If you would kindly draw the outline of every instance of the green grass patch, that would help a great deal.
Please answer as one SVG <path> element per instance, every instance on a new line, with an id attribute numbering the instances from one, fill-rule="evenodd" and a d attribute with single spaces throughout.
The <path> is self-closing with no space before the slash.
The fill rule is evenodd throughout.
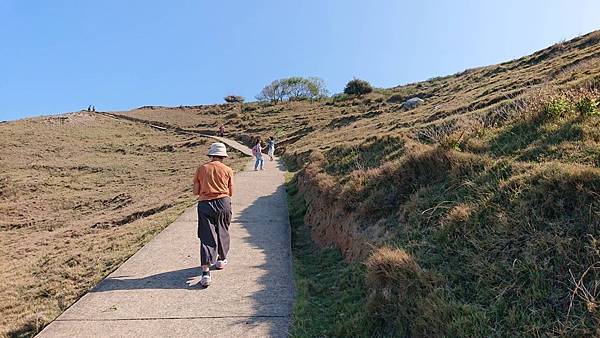
<path id="1" fill-rule="evenodd" d="M 290 174 L 286 185 L 292 233 L 292 242 L 294 273 L 296 288 L 296 300 L 292 318 L 291 337 L 369 337 L 373 326 L 369 324 L 365 308 L 367 297 L 364 285 L 365 273 L 364 265 L 357 263 L 349 263 L 344 260 L 339 250 L 335 249 L 319 249 L 312 240 L 310 234 L 310 228 L 303 221 L 306 210 L 306 205 L 302 194 L 298 191 L 297 182 L 294 177 Z"/>

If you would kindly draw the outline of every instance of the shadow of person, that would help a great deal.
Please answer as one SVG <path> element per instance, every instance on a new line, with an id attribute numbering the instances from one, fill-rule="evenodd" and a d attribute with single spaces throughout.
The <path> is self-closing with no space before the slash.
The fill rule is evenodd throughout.
<path id="1" fill-rule="evenodd" d="M 184 269 L 165 272 L 140 278 L 130 278 L 130 276 L 115 276 L 107 278 L 100 283 L 92 292 L 102 292 L 118 290 L 153 289 L 186 289 L 198 285 L 201 275 L 201 267 L 193 267 Z"/>
<path id="2" fill-rule="evenodd" d="M 202 278 L 201 274 L 200 276 L 197 276 L 189 277 L 186 283 L 188 286 L 189 287 L 193 287 L 199 284 Z"/>

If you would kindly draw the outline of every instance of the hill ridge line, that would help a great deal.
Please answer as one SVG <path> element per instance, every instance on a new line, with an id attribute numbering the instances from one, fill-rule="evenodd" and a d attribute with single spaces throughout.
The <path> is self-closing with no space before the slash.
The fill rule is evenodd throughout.
<path id="1" fill-rule="evenodd" d="M 171 131 L 179 134 L 196 135 L 213 139 L 221 142 L 235 149 L 245 155 L 252 156 L 250 148 L 236 141 L 226 138 L 210 134 L 213 131 L 205 130 L 198 130 L 186 129 L 171 125 L 163 122 L 146 120 L 119 114 L 117 114 L 106 112 L 94 112 L 97 114 L 107 116 L 114 118 L 142 124 L 149 126 L 149 127 L 163 131 Z"/>

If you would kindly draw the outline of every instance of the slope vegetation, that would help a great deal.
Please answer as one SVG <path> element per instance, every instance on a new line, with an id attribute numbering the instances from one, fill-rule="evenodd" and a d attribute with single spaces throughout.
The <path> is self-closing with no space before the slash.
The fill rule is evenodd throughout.
<path id="1" fill-rule="evenodd" d="M 347 334 L 418 336 L 569 336 L 598 335 L 599 250 L 600 202 L 600 93 L 600 32 L 594 32 L 512 61 L 388 89 L 381 89 L 360 98 L 340 95 L 325 100 L 264 104 L 164 107 L 145 107 L 121 114 L 190 130 L 214 129 L 224 122 L 228 132 L 243 140 L 274 135 L 290 167 L 300 169 L 291 188 L 303 197 L 304 222 L 318 245 L 339 249 L 350 265 L 365 263 L 364 282 L 343 287 L 365 289 L 365 297 L 351 297 L 348 302 L 363 302 L 369 311 L 358 313 L 362 307 L 344 307 L 335 284 L 328 288 L 310 287 L 301 292 L 309 300 L 311 291 L 320 290 L 319 297 L 338 297 L 331 309 L 349 311 L 333 322 L 329 335 Z M 407 109 L 402 103 L 415 96 L 426 101 L 415 109 Z M 298 325 L 313 325 L 299 316 Z M 353 323 L 360 323 L 361 328 L 353 331 Z M 325 259 L 335 259 L 327 250 Z"/>
<path id="2" fill-rule="evenodd" d="M 34 334 L 109 273 L 173 220 L 186 207 L 194 202 L 190 185 L 196 166 L 205 161 L 205 153 L 210 140 L 193 136 L 162 131 L 140 124 L 93 113 L 75 113 L 54 117 L 29 119 L 0 124 L 0 278 L 0 336 L 29 336 Z M 233 153 L 230 163 L 236 166 L 246 162 Z"/>
<path id="3" fill-rule="evenodd" d="M 297 173 L 289 185 L 299 294 L 293 335 L 346 336 L 599 336 L 598 287 L 599 283 L 600 169 L 600 32 L 594 32 L 516 60 L 393 88 L 358 97 L 341 95 L 317 101 L 166 107 L 149 106 L 116 115 L 79 113 L 0 124 L 0 255 L 1 333 L 11 336 L 29 335 L 37 331 L 153 236 L 191 202 L 189 178 L 204 156 L 207 140 L 193 136 L 193 132 L 213 130 L 225 122 L 227 133 L 243 141 L 275 135 L 279 152 Z M 426 101 L 412 110 L 402 103 L 416 96 Z M 240 165 L 236 155 L 230 163 Z"/>

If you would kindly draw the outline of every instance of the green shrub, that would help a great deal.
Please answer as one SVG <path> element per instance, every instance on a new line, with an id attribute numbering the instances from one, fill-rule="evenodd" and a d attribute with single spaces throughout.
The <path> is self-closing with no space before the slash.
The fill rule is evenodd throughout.
<path id="1" fill-rule="evenodd" d="M 550 118 L 556 118 L 564 116 L 571 108 L 570 102 L 563 98 L 557 98 L 559 99 L 554 99 L 548 103 L 544 109 L 544 116 Z"/>
<path id="2" fill-rule="evenodd" d="M 243 96 L 235 95 L 229 95 L 223 98 L 228 103 L 240 103 L 244 102 L 245 98 Z"/>
<path id="3" fill-rule="evenodd" d="M 581 99 L 576 103 L 575 107 L 578 112 L 583 116 L 587 116 L 598 115 L 600 114 L 600 112 L 596 110 L 598 107 L 598 102 L 597 102 L 593 99 L 587 96 Z"/>
<path id="4" fill-rule="evenodd" d="M 367 94 L 373 91 L 373 88 L 369 82 L 355 78 L 347 83 L 345 87 L 344 92 L 345 94 L 354 95 L 362 95 Z"/>

